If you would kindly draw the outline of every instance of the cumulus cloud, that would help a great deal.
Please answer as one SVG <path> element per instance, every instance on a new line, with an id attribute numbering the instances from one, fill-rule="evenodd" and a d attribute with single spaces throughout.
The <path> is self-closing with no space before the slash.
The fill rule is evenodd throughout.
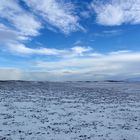
<path id="1" fill-rule="evenodd" d="M 93 1 L 91 5 L 92 9 L 94 10 L 97 15 L 96 18 L 97 18 L 97 22 L 102 25 L 106 25 L 111 26 L 115 25 L 128 24 L 140 24 L 140 0 L 128 0 L 122 1 L 124 0 L 110 0 L 108 1 Z"/>
<path id="2" fill-rule="evenodd" d="M 24 0 L 27 4 L 28 6 L 32 8 L 35 13 L 38 14 L 43 17 L 43 19 L 47 22 L 65 33 L 68 33 L 79 30 L 79 29 L 83 29 L 83 27 L 79 25 L 78 21 L 79 19 L 77 15 L 75 15 L 74 10 L 74 5 L 71 3 L 63 3 L 65 2 L 58 0 L 60 1 L 54 0 L 40 0 L 38 3 L 38 0 Z"/>

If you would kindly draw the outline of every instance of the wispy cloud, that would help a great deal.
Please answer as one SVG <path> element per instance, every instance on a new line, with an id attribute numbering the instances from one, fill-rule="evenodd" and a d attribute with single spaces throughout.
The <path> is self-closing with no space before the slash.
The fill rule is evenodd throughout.
<path id="1" fill-rule="evenodd" d="M 94 53 L 97 55 L 94 55 L 86 57 L 78 57 L 63 59 L 51 62 L 41 62 L 43 61 L 36 62 L 36 67 L 38 67 L 45 71 L 45 70 L 49 72 L 63 76 L 65 76 L 62 78 L 70 77 L 74 80 L 80 79 L 83 80 L 92 80 L 107 79 L 115 77 L 115 76 L 121 79 L 128 77 L 130 77 L 137 74 L 140 74 L 139 72 L 140 66 L 139 67 L 140 58 L 140 54 L 139 52 L 123 51 L 120 51 L 116 52 L 111 52 L 107 54 L 100 54 Z M 82 78 L 81 76 L 82 74 Z"/>
<path id="2" fill-rule="evenodd" d="M 104 31 L 99 31 L 93 34 L 93 36 L 100 37 L 108 37 L 117 36 L 123 33 L 123 30 L 102 30 Z"/>
<path id="3" fill-rule="evenodd" d="M 69 33 L 75 31 L 83 29 L 83 28 L 78 22 L 79 18 L 75 13 L 74 5 L 73 4 L 69 2 L 65 3 L 63 1 L 51 0 L 39 0 L 41 1 L 35 0 L 24 0 L 31 9 L 37 14 L 43 17 L 44 20 L 50 24 L 57 28 L 61 31 L 65 33 Z"/>
<path id="4" fill-rule="evenodd" d="M 38 5 L 38 0 L 34 0 L 28 1 L 24 0 L 26 5 L 27 4 L 32 12 L 30 12 L 19 5 L 18 1 L 12 0 L 1 0 L 0 9 L 0 17 L 1 21 L 0 26 L 0 43 L 3 46 L 9 48 L 6 50 L 12 50 L 12 52 L 23 54 L 55 55 L 61 55 L 63 56 L 68 54 L 70 57 L 70 52 L 72 52 L 72 55 L 79 54 L 79 55 L 86 51 L 85 48 L 81 47 L 74 48 L 70 50 L 58 50 L 54 48 L 50 49 L 45 47 L 44 48 L 40 48 L 34 49 L 34 47 L 30 48 L 29 48 L 25 45 L 25 41 L 29 41 L 34 37 L 39 35 L 40 34 L 40 30 L 41 28 L 45 28 L 46 25 L 49 25 L 47 27 L 52 30 L 58 29 L 64 33 L 67 34 L 72 32 L 75 31 L 83 29 L 78 22 L 79 21 L 79 17 L 74 13 L 74 5 L 71 3 L 65 3 L 61 1 L 60 2 L 53 0 L 41 0 Z M 42 18 L 39 17 L 41 16 Z"/>
<path id="5" fill-rule="evenodd" d="M 97 80 L 114 79 L 123 80 L 128 78 L 139 77 L 140 77 L 140 71 L 139 73 L 140 65 L 139 66 L 140 58 L 140 52 L 134 52 L 128 51 L 124 50 L 126 51 L 111 52 L 107 54 L 101 54 L 85 57 L 62 58 L 59 60 L 53 60 L 49 62 L 45 61 L 35 61 L 32 64 L 34 68 L 34 71 L 26 71 L 18 69 L 11 69 L 1 68 L 0 71 L 0 79 L 9 79 L 9 75 L 15 75 L 12 77 L 10 77 L 10 79 L 29 80 L 48 80 L 53 81 L 60 80 L 58 81 L 71 80 Z M 6 74 L 9 73 L 8 75 Z"/>
<path id="6" fill-rule="evenodd" d="M 26 36 L 36 36 L 39 32 L 40 27 L 41 29 L 41 23 L 36 20 L 34 16 L 24 10 L 20 6 L 17 2 L 18 1 L 12 0 L 1 0 L 0 9 L 0 17 L 8 21 L 10 25 L 11 26 L 17 31 L 18 31 L 22 34 Z"/>
<path id="7" fill-rule="evenodd" d="M 8 55 L 10 50 L 14 54 L 15 60 L 18 60 L 19 56 L 31 56 L 26 64 L 27 69 L 38 70 L 34 72 L 21 70 L 16 68 L 0 68 L 0 79 L 12 79 L 45 80 L 55 80 L 56 78 L 59 80 L 91 80 L 106 79 L 114 77 L 123 78 L 130 77 L 135 75 L 140 76 L 139 70 L 140 68 L 139 61 L 140 63 L 140 52 L 133 52 L 125 50 L 123 51 L 112 52 L 105 54 L 97 52 L 89 46 L 83 46 L 82 41 L 78 41 L 70 48 L 67 47 L 62 49 L 50 48 L 46 47 L 46 44 L 42 44 L 43 47 L 32 46 L 35 44 L 34 41 L 28 45 L 28 41 L 41 34 L 41 28 L 45 32 L 46 27 L 54 32 L 59 31 L 65 35 L 79 30 L 85 30 L 80 24 L 80 18 L 84 17 L 89 18 L 92 12 L 96 13 L 96 19 L 98 24 L 112 26 L 116 25 L 129 24 L 140 24 L 140 0 L 127 0 L 125 1 L 121 0 L 97 1 L 93 1 L 91 5 L 91 11 L 87 11 L 77 14 L 75 6 L 71 2 L 52 0 L 22 0 L 24 6 L 19 4 L 19 0 L 0 0 L 0 45 L 7 49 Z M 98 36 L 106 36 L 119 35 L 123 31 L 117 29 L 96 31 L 94 32 L 97 37 Z M 35 56 L 37 60 L 33 60 L 34 56 Z M 15 54 L 19 54 L 18 58 Z M 45 61 L 49 57 L 49 61 Z M 25 57 L 22 57 L 22 62 Z M 1 48 L 0 52 L 3 53 Z M 8 60 L 3 62 L 8 62 Z M 44 35 L 48 35 L 46 33 Z"/>
<path id="8" fill-rule="evenodd" d="M 0 5 L 0 41 L 0 45 L 6 48 L 6 47 L 9 48 L 9 46 L 16 42 L 20 43 L 24 43 L 24 41 L 27 41 L 33 37 L 38 35 L 40 34 L 39 31 L 42 27 L 41 22 L 37 20 L 35 16 L 26 11 L 19 5 L 17 1 L 13 0 L 1 0 Z"/>
<path id="9" fill-rule="evenodd" d="M 23 44 L 21 44 L 17 42 L 12 42 L 11 44 L 11 42 L 8 44 L 6 45 L 8 46 L 10 51 L 18 54 L 27 55 L 36 55 L 34 54 L 41 55 L 53 56 L 60 57 L 68 57 L 81 56 L 88 55 L 92 53 L 93 49 L 89 47 L 79 46 L 75 46 L 71 48 L 67 49 L 61 49 L 49 48 L 43 47 L 45 48 L 29 48 L 27 47 Z"/>
<path id="10" fill-rule="evenodd" d="M 18 40 L 19 36 L 18 32 L 17 32 L 13 30 L 12 30 L 4 25 L 5 24 L 0 23 L 0 40 L 1 44 L 3 41 L 3 43 L 11 40 Z"/>
<path id="11" fill-rule="evenodd" d="M 108 1 L 93 1 L 91 5 L 92 9 L 94 10 L 97 15 L 96 18 L 98 23 L 102 25 L 106 25 L 111 26 L 115 25 L 128 24 L 140 24 L 140 1 L 138 0 L 124 0 L 126 1 L 120 0 L 110 0 Z"/>
<path id="12" fill-rule="evenodd" d="M 22 70 L 14 68 L 2 68 L 1 66 L 0 71 L 0 80 L 18 80 L 22 79 L 22 73 L 23 75 Z M 8 72 L 8 77 L 7 75 Z"/>

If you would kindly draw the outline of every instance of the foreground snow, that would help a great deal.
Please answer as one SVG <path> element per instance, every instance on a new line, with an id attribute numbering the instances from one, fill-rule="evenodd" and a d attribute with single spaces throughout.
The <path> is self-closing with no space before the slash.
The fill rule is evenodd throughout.
<path id="1" fill-rule="evenodd" d="M 30 140 L 87 140 L 85 139 L 94 140 L 140 140 L 140 83 L 112 82 L 73 82 L 59 83 L 37 82 L 20 82 L 13 81 L 9 82 L 0 82 L 0 140 L 17 140 L 21 139 Z"/>

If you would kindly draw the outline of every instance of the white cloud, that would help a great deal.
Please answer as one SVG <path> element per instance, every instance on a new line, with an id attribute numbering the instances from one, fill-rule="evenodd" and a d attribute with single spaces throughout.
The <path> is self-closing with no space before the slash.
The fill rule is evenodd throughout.
<path id="1" fill-rule="evenodd" d="M 14 28 L 15 26 L 15 30 L 20 31 L 20 33 L 26 36 L 34 36 L 38 35 L 39 31 L 40 27 L 41 29 L 41 24 L 40 22 L 36 20 L 34 16 L 28 13 L 24 10 L 20 6 L 15 0 L 1 0 L 0 9 L 0 17 L 6 19 Z"/>
<path id="2" fill-rule="evenodd" d="M 94 10 L 97 15 L 97 21 L 99 24 L 113 26 L 113 25 L 130 24 L 140 24 L 140 0 L 110 0 L 106 2 L 100 1 L 99 2 L 95 1 L 92 2 L 91 6 Z"/>
<path id="3" fill-rule="evenodd" d="M 106 79 L 114 77 L 123 78 L 130 77 L 135 75 L 140 76 L 139 70 L 140 68 L 140 52 L 123 51 L 113 52 L 106 54 L 96 53 L 92 48 L 88 47 L 81 46 L 80 42 L 75 43 L 74 47 L 66 49 L 45 48 L 38 48 L 34 47 L 30 48 L 23 44 L 23 40 L 26 41 L 32 37 L 39 35 L 39 31 L 43 25 L 36 18 L 35 14 L 43 17 L 46 23 L 50 24 L 48 27 L 52 28 L 51 24 L 58 29 L 65 33 L 69 33 L 83 28 L 78 24 L 79 18 L 75 14 L 73 5 L 70 3 L 65 4 L 61 1 L 51 0 L 29 0 L 31 1 L 24 0 L 28 5 L 32 10 L 33 8 L 34 13 L 29 13 L 19 6 L 18 1 L 12 0 L 1 0 L 0 5 L 0 18 L 8 21 L 7 24 L 0 23 L 0 44 L 6 44 L 3 46 L 7 46 L 9 50 L 15 53 L 22 55 L 44 55 L 52 57 L 59 57 L 56 62 L 53 58 L 51 62 L 38 61 L 33 63 L 32 68 L 40 70 L 36 72 L 25 71 L 18 69 L 6 68 L 0 69 L 0 79 L 8 80 L 16 80 L 20 79 L 37 80 L 91 80 Z M 92 2 L 92 7 L 97 14 L 97 23 L 105 25 L 120 25 L 126 23 L 136 24 L 140 23 L 139 0 L 128 0 L 124 1 L 118 0 L 111 0 L 104 4 L 100 2 L 96 3 Z M 104 31 L 103 33 L 104 35 L 111 34 L 115 34 L 119 32 L 114 30 L 115 31 Z"/>
<path id="4" fill-rule="evenodd" d="M 72 48 L 72 52 L 73 50 L 74 54 L 78 54 L 82 56 L 83 54 L 88 52 L 92 51 L 92 48 L 88 47 L 86 47 L 76 46 Z"/>
<path id="5" fill-rule="evenodd" d="M 2 43 L 3 42 L 4 44 L 5 41 L 16 40 L 18 39 L 18 33 L 15 31 L 10 29 L 4 25 L 0 23 L 0 42 Z"/>
<path id="6" fill-rule="evenodd" d="M 93 51 L 92 48 L 88 47 L 76 46 L 69 49 L 63 49 L 47 48 L 29 48 L 27 47 L 23 44 L 16 42 L 11 42 L 8 44 L 6 45 L 10 48 L 8 49 L 13 52 L 18 54 L 29 55 L 35 55 L 33 54 L 41 55 L 45 55 L 64 57 L 68 57 L 81 56 L 85 56 L 90 54 L 91 56 L 91 51 Z"/>
<path id="7" fill-rule="evenodd" d="M 58 0 L 60 1 L 54 0 L 39 0 L 41 1 L 35 0 L 24 0 L 27 4 L 28 6 L 32 8 L 35 13 L 42 16 L 46 22 L 47 21 L 50 24 L 59 29 L 59 30 L 65 32 L 63 33 L 68 33 L 79 30 L 84 28 L 80 26 L 78 22 L 79 18 L 74 13 L 74 5 L 70 3 L 63 3 L 65 2 Z"/>
<path id="8" fill-rule="evenodd" d="M 36 62 L 36 67 L 37 67 L 45 71 L 47 71 L 55 74 L 56 75 L 60 75 L 65 79 L 69 80 L 69 78 L 75 80 L 100 80 L 107 79 L 115 77 L 122 79 L 133 77 L 135 75 L 140 76 L 139 70 L 140 68 L 140 64 L 139 66 L 140 60 L 140 52 L 123 51 L 120 51 L 116 52 L 112 52 L 105 55 L 106 54 L 101 54 L 97 56 L 84 57 L 80 58 L 78 57 L 63 59 L 55 61 L 49 62 L 41 62 L 43 61 Z"/>
<path id="9" fill-rule="evenodd" d="M 34 0 L 35 1 L 24 1 L 29 5 L 30 9 L 30 12 L 32 9 L 35 13 L 29 12 L 19 5 L 18 1 L 12 0 L 1 0 L 0 9 L 0 18 L 2 22 L 0 24 L 0 44 L 5 47 L 5 46 L 9 48 L 13 52 L 23 54 L 55 55 L 58 56 L 62 55 L 62 56 L 66 55 L 70 56 L 70 52 L 71 52 L 71 56 L 81 54 L 87 51 L 85 47 L 74 48 L 70 50 L 59 50 L 52 48 L 53 49 L 45 48 L 39 48 L 35 49 L 33 48 L 29 48 L 24 45 L 24 41 L 29 41 L 29 39 L 40 34 L 39 32 L 43 25 L 42 20 L 41 21 L 37 20 L 38 16 L 40 15 L 46 20 L 45 24 L 50 23 L 47 28 L 53 28 L 49 25 L 52 25 L 56 27 L 65 33 L 69 33 L 73 31 L 79 30 L 80 28 L 82 29 L 78 22 L 78 18 L 74 13 L 74 6 L 70 3 L 59 2 L 54 0 L 41 0 L 38 5 L 38 1 Z M 6 20 L 6 22 L 5 23 L 2 21 Z"/>
<path id="10" fill-rule="evenodd" d="M 0 71 L 0 79 L 6 80 L 10 79 L 11 80 L 46 80 L 55 81 L 74 80 L 72 81 L 81 80 L 102 80 L 113 79 L 122 80 L 136 77 L 140 77 L 140 73 L 139 71 L 140 67 L 139 62 L 140 64 L 140 52 L 122 51 L 120 51 L 116 52 L 111 52 L 107 54 L 101 54 L 97 56 L 79 57 L 68 58 L 64 58 L 57 60 L 53 60 L 52 58 L 51 62 L 41 61 L 28 62 L 32 64 L 32 70 L 25 71 L 20 69 L 8 68 L 1 68 Z"/>
<path id="11" fill-rule="evenodd" d="M 39 48 L 33 49 L 35 48 L 29 48 L 24 45 L 25 44 L 15 43 L 10 43 L 8 46 L 11 51 L 15 53 L 21 54 L 25 55 L 23 54 L 28 55 L 36 54 L 43 55 L 56 55 L 56 56 L 61 54 L 62 53 L 66 51 L 60 50 L 59 50 L 51 48 L 52 49 L 46 48 Z"/>
<path id="12" fill-rule="evenodd" d="M 10 28 L 10 27 L 3 25 L 5 24 L 0 23 L 0 44 L 7 44 L 8 42 L 15 41 L 21 41 L 29 39 L 28 38 L 27 36 L 24 36 L 19 32 Z"/>
<path id="13" fill-rule="evenodd" d="M 20 69 L 10 68 L 0 68 L 0 80 L 20 80 L 22 77 L 22 71 Z"/>
<path id="14" fill-rule="evenodd" d="M 19 5 L 17 1 L 13 0 L 1 0 L 0 5 L 0 21 L 1 19 L 0 28 L 0 43 L 1 47 L 2 47 L 6 50 L 7 48 L 13 44 L 13 42 L 18 42 L 20 45 L 20 42 L 28 41 L 32 37 L 39 35 L 39 31 L 41 27 L 42 26 L 40 22 L 36 20 L 35 16 L 27 12 Z M 18 47 L 17 49 L 19 50 Z"/>

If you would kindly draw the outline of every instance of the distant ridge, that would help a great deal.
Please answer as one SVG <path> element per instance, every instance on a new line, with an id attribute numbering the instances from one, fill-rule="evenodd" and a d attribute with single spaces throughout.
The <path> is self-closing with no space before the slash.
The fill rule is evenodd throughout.
<path id="1" fill-rule="evenodd" d="M 140 77 L 136 77 L 138 78 L 130 78 L 123 80 L 101 80 L 97 81 L 99 80 L 92 81 L 88 80 L 84 81 L 85 80 L 81 81 L 82 80 L 78 81 L 80 80 L 76 81 L 46 81 L 48 80 L 44 81 L 45 80 L 40 81 L 28 80 L 0 80 L 1 83 L 3 83 L 6 82 L 4 83 L 9 82 L 21 82 L 19 83 L 30 82 L 28 83 L 33 82 L 69 82 L 67 83 L 76 82 L 80 82 L 83 83 L 81 82 L 86 83 L 96 82 L 94 83 L 99 82 L 108 82 L 112 83 L 115 82 L 113 83 L 118 82 L 140 82 Z"/>
<path id="2" fill-rule="evenodd" d="M 140 77 L 136 77 L 134 78 L 128 78 L 127 81 L 140 82 Z"/>

